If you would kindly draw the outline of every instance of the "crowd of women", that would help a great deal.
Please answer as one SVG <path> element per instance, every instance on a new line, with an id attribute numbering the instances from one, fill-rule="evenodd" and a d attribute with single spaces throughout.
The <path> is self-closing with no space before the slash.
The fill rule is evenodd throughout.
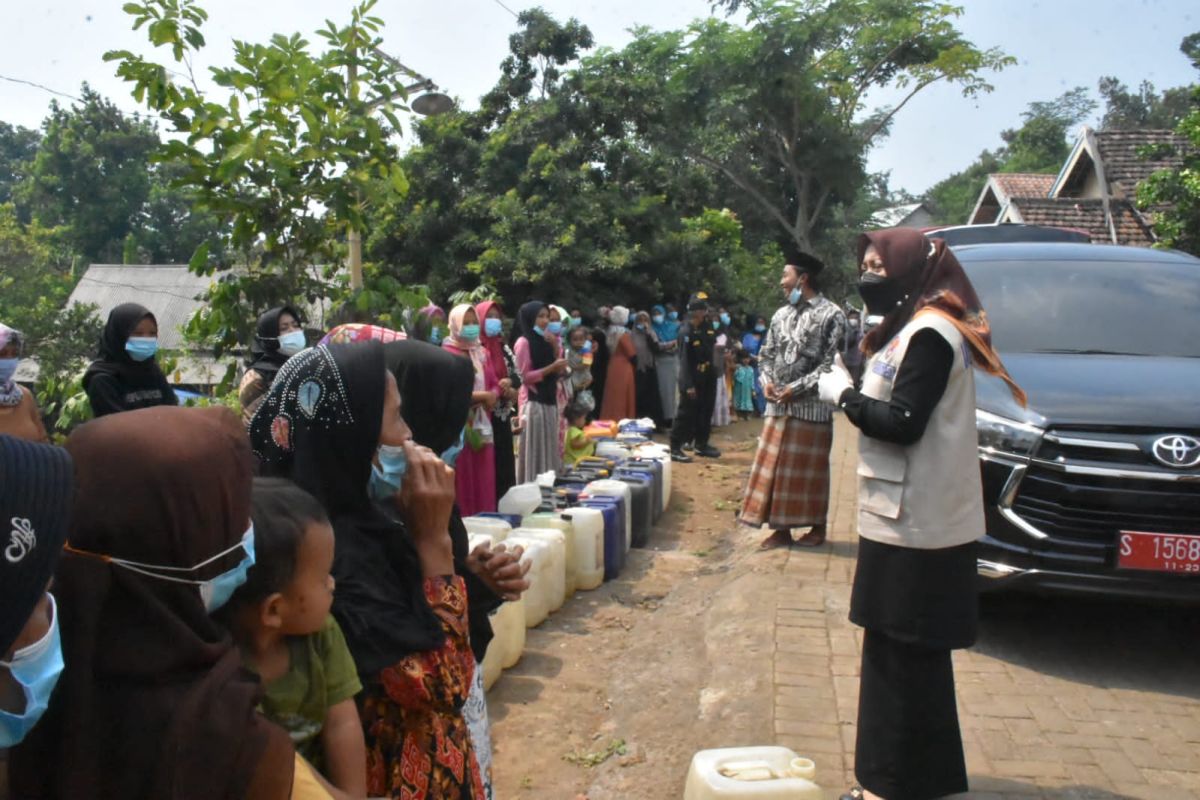
<path id="1" fill-rule="evenodd" d="M 633 315 L 621 306 L 601 310 L 596 328 L 557 306 L 531 300 L 520 308 L 509 337 L 498 303 L 423 310 L 406 332 L 361 322 L 339 325 L 310 348 L 297 309 L 282 307 L 263 314 L 240 392 L 243 418 L 224 408 L 181 408 L 156 362 L 157 326 L 152 313 L 131 303 L 112 310 L 85 383 L 97 419 L 75 428 L 61 448 L 48 444 L 35 403 L 12 378 L 22 345 L 18 332 L 0 325 L 0 518 L 9 528 L 0 565 L 0 751 L 7 761 L 0 797 L 243 798 L 491 798 L 489 733 L 479 665 L 492 638 L 488 613 L 528 589 L 520 548 L 469 548 L 462 517 L 491 506 L 509 485 L 558 466 L 588 415 L 614 419 L 642 415 L 670 423 L 676 317 L 667 305 Z M 860 240 L 860 292 L 882 321 L 864 341 L 868 377 L 860 384 L 840 360 L 818 380 L 819 397 L 861 429 L 860 454 L 869 471 L 860 502 L 861 548 L 850 617 L 865 628 L 855 797 L 934 797 L 967 789 L 949 651 L 972 643 L 975 629 L 972 542 L 983 530 L 975 451 L 973 363 L 1008 382 L 1017 401 L 1025 400 L 992 349 L 986 319 L 968 279 L 948 249 L 909 230 Z M 707 320 L 723 336 L 721 356 L 749 369 L 765 321 L 757 317 L 739 343 L 725 311 Z M 735 409 L 750 414 L 751 403 L 735 378 Z"/>

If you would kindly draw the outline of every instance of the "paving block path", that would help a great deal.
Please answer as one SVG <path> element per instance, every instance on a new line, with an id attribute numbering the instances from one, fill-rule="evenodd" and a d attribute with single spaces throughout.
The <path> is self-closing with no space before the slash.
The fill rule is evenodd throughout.
<path id="1" fill-rule="evenodd" d="M 1195 609 L 1136 604 L 1117 600 L 1031 597 L 1008 594 L 985 598 L 980 638 L 975 648 L 954 653 L 959 709 L 973 797 L 1142 798 L 1200 799 L 1200 616 Z M 861 633 L 847 618 L 855 555 L 856 432 L 840 417 L 835 425 L 829 544 L 817 550 L 792 549 L 777 589 L 774 666 L 774 728 L 777 742 L 818 761 L 819 781 L 833 793 L 852 784 Z"/>

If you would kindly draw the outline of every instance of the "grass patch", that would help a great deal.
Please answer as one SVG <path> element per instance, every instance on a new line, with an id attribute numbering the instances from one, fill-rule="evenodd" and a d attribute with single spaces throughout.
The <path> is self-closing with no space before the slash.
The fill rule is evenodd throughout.
<path id="1" fill-rule="evenodd" d="M 567 762 L 590 769 L 600 765 L 615 755 L 624 755 L 626 751 L 626 744 L 624 738 L 610 741 L 608 746 L 598 751 L 591 751 L 575 750 L 561 757 Z"/>

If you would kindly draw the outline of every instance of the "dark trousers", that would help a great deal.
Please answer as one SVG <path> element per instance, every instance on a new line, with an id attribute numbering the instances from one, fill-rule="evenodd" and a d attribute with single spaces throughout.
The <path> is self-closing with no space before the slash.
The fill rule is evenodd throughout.
<path id="1" fill-rule="evenodd" d="M 514 441 L 510 419 L 499 419 L 493 415 L 492 419 L 494 439 L 495 473 L 495 484 L 497 501 L 511 488 L 516 484 L 516 469 L 514 451 Z"/>
<path id="2" fill-rule="evenodd" d="M 925 800 L 968 791 L 967 774 L 957 713 L 951 651 L 904 642 L 878 630 L 867 627 L 863 643 L 855 766 L 855 774 L 862 787 L 888 800 Z"/>
<path id="3" fill-rule="evenodd" d="M 712 424 L 712 417 L 716 400 L 716 383 L 711 380 L 696 384 L 696 398 L 689 397 L 686 391 L 680 391 L 679 404 L 671 433 L 671 447 L 675 451 L 691 441 L 698 450 L 708 446 Z"/>

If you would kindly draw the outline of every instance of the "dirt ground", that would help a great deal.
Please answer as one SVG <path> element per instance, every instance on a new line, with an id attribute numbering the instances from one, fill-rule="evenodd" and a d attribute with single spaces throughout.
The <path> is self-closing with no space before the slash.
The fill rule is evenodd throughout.
<path id="1" fill-rule="evenodd" d="M 725 457 L 675 466 L 671 506 L 657 526 L 646 549 L 634 550 L 623 575 L 595 590 L 576 594 L 558 613 L 528 634 L 526 650 L 518 665 L 505 673 L 488 695 L 495 751 L 494 778 L 497 800 L 658 800 L 680 796 L 693 752 L 709 747 L 772 741 L 772 621 L 775 583 L 768 575 L 782 569 L 782 555 L 755 552 L 761 534 L 736 527 L 735 514 L 762 423 L 748 420 L 714 432 L 713 441 Z"/>

